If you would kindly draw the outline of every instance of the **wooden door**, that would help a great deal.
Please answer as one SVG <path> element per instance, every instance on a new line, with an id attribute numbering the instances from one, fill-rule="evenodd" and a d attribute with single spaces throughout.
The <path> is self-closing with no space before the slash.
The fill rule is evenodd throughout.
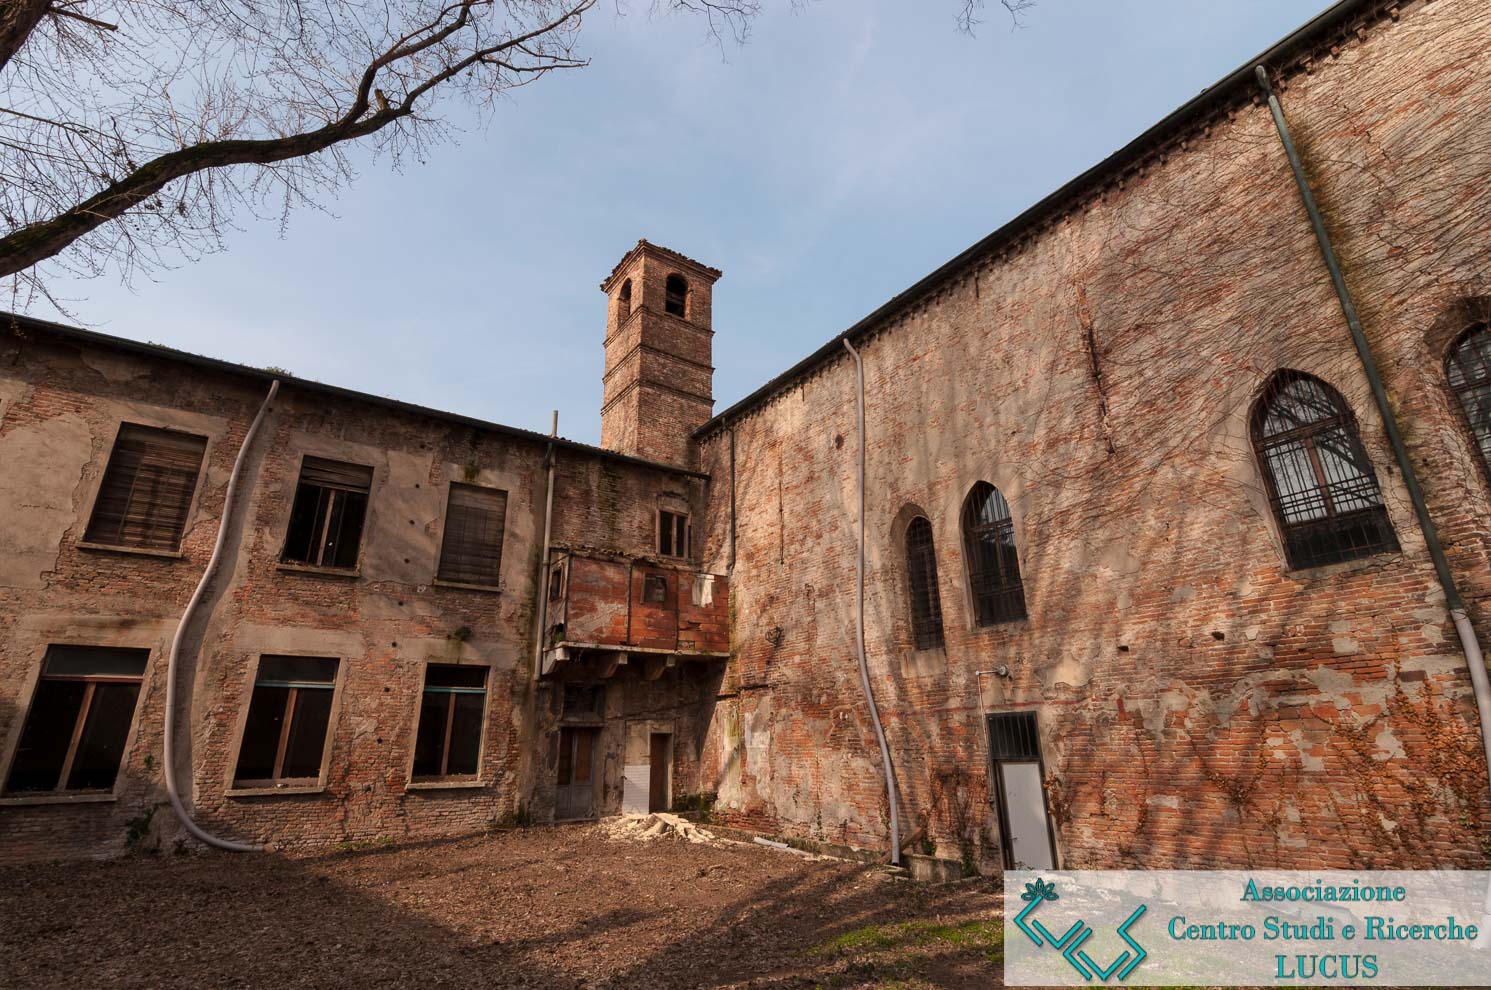
<path id="1" fill-rule="evenodd" d="M 667 811 L 671 803 L 669 791 L 671 764 L 671 734 L 656 733 L 651 735 L 650 744 L 650 770 L 648 804 L 649 813 Z"/>

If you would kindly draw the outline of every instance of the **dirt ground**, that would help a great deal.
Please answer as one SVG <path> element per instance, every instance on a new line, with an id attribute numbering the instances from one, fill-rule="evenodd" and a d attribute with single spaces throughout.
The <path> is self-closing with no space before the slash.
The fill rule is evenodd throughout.
<path id="1" fill-rule="evenodd" d="M 813 861 L 756 846 L 610 838 L 597 826 L 526 829 L 424 846 L 354 851 L 296 860 L 272 855 L 141 856 L 106 862 L 41 865 L 0 870 L 0 987 L 417 987 L 641 988 L 806 987 L 985 988 L 1001 984 L 1001 893 L 989 880 L 930 887 L 891 879 L 878 869 L 832 861 Z"/>

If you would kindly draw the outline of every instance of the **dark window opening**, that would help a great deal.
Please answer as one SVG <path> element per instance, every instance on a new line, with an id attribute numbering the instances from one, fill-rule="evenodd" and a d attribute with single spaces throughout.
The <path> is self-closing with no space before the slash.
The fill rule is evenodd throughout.
<path id="1" fill-rule="evenodd" d="M 116 546 L 174 551 L 179 548 L 206 447 L 204 437 L 124 423 L 118 433 L 83 540 L 88 542 Z"/>
<path id="2" fill-rule="evenodd" d="M 1470 328 L 1452 348 L 1447 363 L 1447 373 L 1450 386 L 1456 397 L 1484 468 L 1491 473 L 1491 327 L 1483 323 Z"/>
<path id="3" fill-rule="evenodd" d="M 660 510 L 658 529 L 658 551 L 660 555 L 681 558 L 690 556 L 688 515 Z"/>
<path id="4" fill-rule="evenodd" d="M 478 770 L 486 694 L 487 667 L 430 664 L 427 669 L 419 716 L 413 771 L 414 780 L 475 776 Z"/>
<path id="5" fill-rule="evenodd" d="M 1035 712 L 992 713 L 988 718 L 991 758 L 996 761 L 1027 761 L 1040 759 L 1040 746 Z"/>
<path id="6" fill-rule="evenodd" d="M 686 317 L 688 284 L 684 278 L 675 274 L 667 277 L 665 285 L 665 311 L 670 314 L 681 317 Z"/>
<path id="7" fill-rule="evenodd" d="M 643 601 L 649 603 L 666 603 L 668 594 L 668 580 L 666 575 L 656 574 L 649 574 L 644 577 L 644 592 Z"/>
<path id="8" fill-rule="evenodd" d="M 507 491 L 456 483 L 451 483 L 438 574 L 442 580 L 477 585 L 498 586 L 505 527 Z"/>
<path id="9" fill-rule="evenodd" d="M 927 649 L 944 645 L 944 636 L 932 528 L 930 523 L 925 517 L 916 517 L 908 527 L 906 537 L 906 554 L 910 591 L 912 630 L 917 649 Z"/>
<path id="10" fill-rule="evenodd" d="M 1375 473 L 1361 443 L 1355 418 L 1340 395 L 1322 381 L 1294 371 L 1275 375 L 1253 412 L 1251 432 L 1275 516 L 1280 526 L 1289 567 L 1298 569 L 1336 563 L 1399 549 L 1396 537 L 1381 499 Z"/>
<path id="11" fill-rule="evenodd" d="M 618 317 L 617 322 L 618 326 L 630 317 L 632 298 L 632 284 L 630 278 L 623 283 L 618 295 Z"/>
<path id="12" fill-rule="evenodd" d="M 548 597 L 551 602 L 557 600 L 562 596 L 563 588 L 563 569 L 556 567 L 550 570 L 548 590 Z"/>
<path id="13" fill-rule="evenodd" d="M 976 484 L 966 500 L 962 515 L 962 525 L 969 577 L 977 625 L 985 626 L 1023 619 L 1027 614 L 1011 513 L 1005 498 L 990 484 L 981 481 Z"/>
<path id="14" fill-rule="evenodd" d="M 5 787 L 7 793 L 106 791 L 114 787 L 135 711 L 149 651 L 54 645 L 47 650 L 41 674 Z"/>
<path id="15" fill-rule="evenodd" d="M 338 660 L 331 658 L 263 656 L 251 697 L 234 777 L 235 787 L 314 785 L 319 781 L 324 759 Z"/>
<path id="16" fill-rule="evenodd" d="M 593 720 L 603 718 L 604 714 L 605 692 L 604 685 L 566 683 L 563 688 L 562 709 L 562 717 L 569 719 Z"/>
<path id="17" fill-rule="evenodd" d="M 354 568 L 357 564 L 372 478 L 372 468 L 311 457 L 305 457 L 292 509 L 282 560 L 286 562 L 333 568 Z"/>

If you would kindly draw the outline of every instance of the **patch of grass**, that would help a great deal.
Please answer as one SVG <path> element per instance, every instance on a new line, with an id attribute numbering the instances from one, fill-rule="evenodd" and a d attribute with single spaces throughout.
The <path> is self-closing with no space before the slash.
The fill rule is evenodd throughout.
<path id="1" fill-rule="evenodd" d="M 988 961 L 1002 961 L 1003 927 L 999 920 L 971 919 L 959 922 L 912 921 L 885 925 L 871 925 L 841 933 L 811 949 L 812 954 L 826 955 L 921 946 L 941 945 L 961 949 L 978 949 Z"/>
<path id="2" fill-rule="evenodd" d="M 396 844 L 394 838 L 390 836 L 381 836 L 373 839 L 345 840 L 337 844 L 336 850 L 342 853 L 361 852 L 379 849 L 386 849 L 391 848 Z"/>

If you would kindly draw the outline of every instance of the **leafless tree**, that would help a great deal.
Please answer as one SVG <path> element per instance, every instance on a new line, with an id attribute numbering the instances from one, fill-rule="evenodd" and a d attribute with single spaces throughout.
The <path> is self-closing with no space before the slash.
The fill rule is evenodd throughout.
<path id="1" fill-rule="evenodd" d="M 0 0 L 0 278 L 10 281 L 13 303 L 47 295 L 38 264 L 47 261 L 75 275 L 93 276 L 115 266 L 123 276 L 217 249 L 235 217 L 280 218 L 353 178 L 348 152 L 355 142 L 394 162 L 422 155 L 447 129 L 450 104 L 461 100 L 487 110 L 501 97 L 550 73 L 587 65 L 576 46 L 583 22 L 598 0 Z M 743 42 L 763 0 L 648 0 L 652 12 L 695 14 L 720 41 Z"/>
<path id="2" fill-rule="evenodd" d="M 971 35 L 981 22 L 981 14 L 985 6 L 985 0 L 961 0 L 961 5 L 957 15 L 958 30 Z M 1000 4 L 1004 7 L 1014 25 L 1018 25 L 1023 14 L 1035 6 L 1035 0 L 1000 0 Z"/>

